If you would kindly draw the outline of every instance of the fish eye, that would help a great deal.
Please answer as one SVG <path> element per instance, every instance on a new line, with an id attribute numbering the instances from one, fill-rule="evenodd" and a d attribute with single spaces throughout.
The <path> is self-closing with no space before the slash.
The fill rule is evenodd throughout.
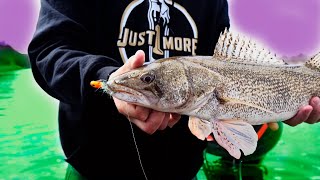
<path id="1" fill-rule="evenodd" d="M 154 81 L 155 77 L 155 75 L 153 74 L 148 73 L 141 75 L 140 79 L 145 83 L 149 84 L 150 83 Z"/>

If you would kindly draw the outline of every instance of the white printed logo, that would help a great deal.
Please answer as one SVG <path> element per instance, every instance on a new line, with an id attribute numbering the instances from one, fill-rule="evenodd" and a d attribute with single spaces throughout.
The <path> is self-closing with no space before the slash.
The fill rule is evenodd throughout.
<path id="1" fill-rule="evenodd" d="M 186 54 L 195 55 L 195 51 L 197 47 L 198 37 L 198 31 L 195 23 L 185 8 L 171 0 L 135 0 L 128 5 L 123 14 L 120 26 L 119 41 L 118 39 L 117 46 L 119 47 L 119 51 L 124 62 L 139 49 L 145 50 L 147 60 L 152 61 L 156 59 L 169 57 L 171 52 L 177 54 L 181 53 Z M 185 24 L 185 27 L 170 24 L 173 20 L 177 21 L 181 24 Z M 171 11 L 174 15 L 172 17 Z"/>

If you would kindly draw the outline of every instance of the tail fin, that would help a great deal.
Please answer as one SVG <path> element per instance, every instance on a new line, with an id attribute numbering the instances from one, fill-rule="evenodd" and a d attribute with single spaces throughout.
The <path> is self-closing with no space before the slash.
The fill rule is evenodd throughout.
<path id="1" fill-rule="evenodd" d="M 320 72 L 320 52 L 318 53 L 313 57 L 305 63 L 305 66 L 309 68 Z"/>

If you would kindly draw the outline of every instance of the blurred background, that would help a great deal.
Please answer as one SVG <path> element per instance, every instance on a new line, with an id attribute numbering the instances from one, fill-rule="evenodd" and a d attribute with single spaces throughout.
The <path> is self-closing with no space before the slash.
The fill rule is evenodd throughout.
<path id="1" fill-rule="evenodd" d="M 0 0 L 0 180 L 12 179 L 16 180 L 51 179 L 64 179 L 66 166 L 63 153 L 60 146 L 57 119 L 57 101 L 46 94 L 42 90 L 34 81 L 27 59 L 27 48 L 35 29 L 40 7 L 40 0 Z M 242 33 L 260 41 L 280 56 L 292 63 L 302 62 L 320 50 L 320 0 L 243 0 L 239 1 L 229 0 L 229 8 L 231 23 L 231 29 Z M 320 179 L 320 157 L 319 152 L 320 148 L 320 124 L 313 125 L 303 124 L 296 127 L 283 125 L 283 132 L 278 143 L 268 153 L 260 164 L 254 167 L 246 166 L 241 167 L 242 175 L 249 172 L 261 172 L 262 176 L 253 174 L 258 179 Z M 210 179 L 213 173 L 219 173 L 223 167 L 217 157 L 208 152 L 205 156 L 205 164 L 198 174 L 198 179 Z M 239 174 L 240 163 L 233 162 L 232 168 L 228 169 L 229 173 Z"/>

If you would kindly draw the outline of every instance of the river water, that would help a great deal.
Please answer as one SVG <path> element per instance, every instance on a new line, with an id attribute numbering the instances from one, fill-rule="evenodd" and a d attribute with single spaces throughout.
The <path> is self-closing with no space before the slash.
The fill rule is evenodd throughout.
<path id="1" fill-rule="evenodd" d="M 61 179 L 64 175 L 66 166 L 58 137 L 57 126 L 57 101 L 51 98 L 43 92 L 33 79 L 30 68 L 25 70 L 0 72 L 0 163 L 0 179 L 21 179 L 25 180 L 46 179 Z"/>
<path id="2" fill-rule="evenodd" d="M 64 156 L 59 141 L 57 127 L 57 101 L 44 93 L 34 80 L 30 69 L 25 70 L 9 71 L 0 72 L 0 180 L 40 180 L 63 179 L 67 165 L 64 160 Z M 257 167 L 249 169 L 242 165 L 240 174 L 244 174 L 248 171 L 252 172 L 257 170 L 261 170 L 263 179 L 320 179 L 320 124 L 313 125 L 303 124 L 296 127 L 291 127 L 284 125 L 282 136 L 277 144 L 266 156 L 261 164 Z M 209 165 L 220 166 L 214 163 L 218 158 L 207 153 L 207 161 Z M 207 169 L 202 168 L 197 175 L 198 179 L 208 179 L 205 172 Z"/>

